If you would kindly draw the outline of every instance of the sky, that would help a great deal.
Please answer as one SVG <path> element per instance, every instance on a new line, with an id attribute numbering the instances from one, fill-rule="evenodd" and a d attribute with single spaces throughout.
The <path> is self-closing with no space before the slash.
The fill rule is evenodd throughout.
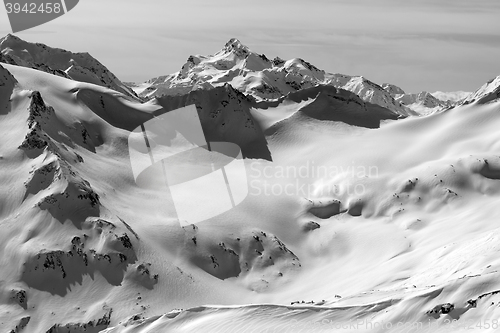
<path id="1" fill-rule="evenodd" d="M 88 52 L 105 65 L 123 81 L 141 82 L 151 78 L 178 71 L 190 55 L 200 54 L 207 55 L 217 53 L 230 38 L 236 37 L 252 50 L 271 58 L 278 56 L 284 59 L 301 58 L 328 72 L 363 76 L 377 83 L 394 83 L 407 92 L 432 91 L 472 91 L 500 73 L 500 0 L 226 0 L 80 0 L 79 4 L 64 16 L 38 27 L 16 34 L 23 39 L 73 51 Z M 11 32 L 5 8 L 0 8 L 0 37 Z"/>

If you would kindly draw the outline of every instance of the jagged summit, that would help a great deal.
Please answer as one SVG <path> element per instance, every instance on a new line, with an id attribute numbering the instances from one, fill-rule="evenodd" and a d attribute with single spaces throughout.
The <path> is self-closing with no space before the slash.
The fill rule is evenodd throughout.
<path id="1" fill-rule="evenodd" d="M 21 40 L 20 38 L 10 33 L 5 36 L 1 38 L 0 39 L 0 43 L 4 42 L 5 41 L 13 39 L 14 40 Z"/>
<path id="2" fill-rule="evenodd" d="M 233 52 L 239 56 L 245 56 L 249 54 L 250 50 L 247 46 L 242 44 L 239 40 L 235 38 L 231 38 L 225 45 L 222 51 L 229 52 Z"/>
<path id="3" fill-rule="evenodd" d="M 24 40 L 13 34 L 9 33 L 3 37 L 0 38 L 0 44 L 4 42 L 24 42 Z M 40 43 L 36 43 L 36 44 L 40 44 L 41 45 Z M 0 50 L 1 52 L 1 48 Z"/>
<path id="4" fill-rule="evenodd" d="M 387 83 L 383 83 L 381 86 L 382 88 L 391 94 L 391 96 L 395 97 L 396 95 L 405 94 L 405 91 L 401 88 L 393 84 Z"/>
<path id="5" fill-rule="evenodd" d="M 380 86 L 386 91 L 398 102 L 407 108 L 410 109 L 420 115 L 425 115 L 435 113 L 446 109 L 456 104 L 456 101 L 452 101 L 448 99 L 441 99 L 428 92 L 424 91 L 417 93 L 407 93 L 401 88 L 395 85 L 389 83 L 385 83 Z M 447 93 L 441 93 L 441 96 L 447 96 Z"/>
<path id="6" fill-rule="evenodd" d="M 240 41 L 240 40 L 236 38 L 232 38 L 225 44 L 225 48 L 234 49 L 234 48 L 238 49 L 242 49 L 249 50 L 249 48 Z"/>
<path id="7" fill-rule="evenodd" d="M 185 94 L 197 89 L 209 89 L 228 84 L 246 95 L 253 96 L 256 100 L 265 101 L 276 100 L 295 92 L 320 85 L 328 85 L 348 90 L 357 94 L 366 102 L 377 104 L 392 111 L 404 116 L 416 114 L 392 98 L 391 94 L 378 85 L 363 77 L 327 73 L 302 58 L 293 58 L 288 61 L 276 56 L 272 61 L 265 55 L 254 52 L 236 38 L 231 38 L 220 51 L 212 55 L 205 56 L 201 55 L 190 56 L 179 72 L 149 80 L 142 84 L 133 86 L 135 90 L 141 97 L 148 98 L 159 97 L 165 95 L 178 95 Z"/>
<path id="8" fill-rule="evenodd" d="M 429 114 L 441 111 L 453 105 L 452 102 L 440 100 L 428 92 L 424 91 L 418 93 L 408 93 L 395 95 L 395 99 L 400 102 L 404 105 L 418 113 L 422 115 Z"/>
<path id="9" fill-rule="evenodd" d="M 477 90 L 468 96 L 461 104 L 469 104 L 475 102 L 479 104 L 484 104 L 496 100 L 500 98 L 500 76 L 497 76 L 486 83 L 481 87 Z"/>

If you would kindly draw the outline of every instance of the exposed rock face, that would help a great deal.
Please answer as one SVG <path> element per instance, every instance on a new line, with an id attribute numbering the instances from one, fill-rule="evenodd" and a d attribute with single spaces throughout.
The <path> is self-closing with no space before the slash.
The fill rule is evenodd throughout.
<path id="1" fill-rule="evenodd" d="M 163 108 L 162 112 L 167 112 L 185 106 L 192 104 L 196 105 L 201 123 L 204 131 L 205 137 L 208 142 L 231 142 L 237 144 L 242 150 L 243 156 L 249 158 L 261 158 L 271 160 L 271 155 L 264 134 L 253 118 L 250 112 L 250 108 L 254 105 L 252 99 L 247 97 L 229 85 L 226 85 L 209 90 L 199 90 L 193 91 L 188 94 L 176 96 L 165 96 L 158 98 L 158 102 Z"/>
<path id="2" fill-rule="evenodd" d="M 14 289 L 12 290 L 11 291 L 11 299 L 24 309 L 26 310 L 28 305 L 28 300 L 26 291 L 21 289 Z"/>
<path id="3" fill-rule="evenodd" d="M 60 295 L 65 295 L 72 284 L 83 281 L 81 276 L 98 272 L 112 285 L 120 285 L 125 277 L 126 267 L 137 260 L 132 241 L 126 233 L 116 234 L 114 224 L 98 218 L 102 207 L 99 195 L 66 158 L 69 154 L 63 143 L 74 144 L 72 138 L 90 151 L 91 138 L 83 125 L 70 129 L 61 125 L 53 108 L 46 105 L 40 93 L 36 91 L 31 94 L 27 120 L 29 131 L 26 138 L 20 147 L 30 158 L 35 159 L 42 155 L 44 159 L 31 170 L 29 179 L 25 183 L 26 191 L 25 200 L 31 196 L 38 198 L 35 208 L 49 212 L 52 217 L 59 221 L 71 221 L 77 230 L 87 229 L 91 231 L 79 236 L 74 236 L 68 246 L 57 250 L 35 249 L 23 264 L 22 280 L 30 287 Z M 21 306 L 26 306 L 26 295 L 21 292 L 16 296 Z M 64 143 L 60 141 L 63 130 L 67 132 Z M 99 242 L 107 244 L 103 249 Z M 81 163 L 81 159 L 72 162 Z M 57 328 L 57 332 L 63 328 Z"/>
<path id="4" fill-rule="evenodd" d="M 17 80 L 13 77 L 11 73 L 0 64 L 0 116 L 9 113 L 11 106 L 11 101 L 10 97 L 12 94 L 17 83 Z M 0 55 L 1 58 L 1 52 Z"/>
<path id="5" fill-rule="evenodd" d="M 274 287 L 275 283 L 287 279 L 291 272 L 300 270 L 301 266 L 299 258 L 281 241 L 274 235 L 261 231 L 252 230 L 239 237 L 225 237 L 219 240 L 213 239 L 207 239 L 196 229 L 187 233 L 185 237 L 196 238 L 197 242 L 192 242 L 185 252 L 188 260 L 208 273 L 220 279 L 238 277 L 247 288 L 259 291 Z"/>
<path id="6" fill-rule="evenodd" d="M 113 311 L 112 309 L 108 309 L 102 317 L 94 320 L 92 320 L 86 323 L 79 323 L 59 324 L 55 324 L 45 333 L 65 333 L 76 332 L 74 333 L 87 332 L 96 333 L 101 331 L 109 326 L 111 322 L 111 318 Z"/>
<path id="7" fill-rule="evenodd" d="M 398 95 L 395 97 L 397 101 L 401 102 L 404 105 L 414 110 L 420 114 L 419 109 L 432 109 L 436 111 L 449 107 L 453 105 L 453 103 L 442 101 L 436 98 L 431 94 L 424 91 L 417 94 L 408 94 Z"/>

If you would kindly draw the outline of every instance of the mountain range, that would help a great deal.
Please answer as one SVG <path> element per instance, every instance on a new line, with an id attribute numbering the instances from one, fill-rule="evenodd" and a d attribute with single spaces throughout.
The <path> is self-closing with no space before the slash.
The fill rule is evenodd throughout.
<path id="1" fill-rule="evenodd" d="M 299 58 L 284 60 L 278 57 L 271 60 L 263 54 L 255 53 L 236 39 L 230 39 L 221 50 L 210 56 L 196 55 L 189 56 L 186 62 L 178 72 L 151 79 L 143 83 L 129 85 L 141 96 L 147 98 L 165 95 L 176 95 L 199 89 L 208 89 L 226 84 L 230 84 L 234 88 L 248 96 L 253 96 L 257 101 L 278 99 L 290 93 L 320 85 L 328 85 L 353 92 L 366 102 L 379 105 L 403 116 L 427 114 L 437 112 L 451 107 L 467 97 L 471 93 L 463 92 L 442 93 L 444 92 L 429 93 L 424 91 L 419 93 L 406 93 L 400 88 L 392 84 L 386 83 L 379 85 L 361 76 L 328 73 Z"/>
<path id="2" fill-rule="evenodd" d="M 291 93 L 317 86 L 332 86 L 353 92 L 364 101 L 381 106 L 403 116 L 422 115 L 438 112 L 463 102 L 477 99 L 477 94 L 489 93 L 481 88 L 474 92 L 430 92 L 407 93 L 396 85 L 388 83 L 377 84 L 362 76 L 329 73 L 319 69 L 305 60 L 298 58 L 287 60 L 276 57 L 271 60 L 265 55 L 254 52 L 235 38 L 228 41 L 221 50 L 210 56 L 191 55 L 178 72 L 153 78 L 142 83 L 122 82 L 102 64 L 88 53 L 75 53 L 38 43 L 30 43 L 10 34 L 0 40 L 0 62 L 32 68 L 78 81 L 96 84 L 118 91 L 135 100 L 146 101 L 152 98 L 167 95 L 183 95 L 195 90 L 207 90 L 227 84 L 247 96 L 254 98 L 257 102 L 277 100 Z M 499 84 L 494 78 L 488 85 L 494 90 Z"/>
<path id="3" fill-rule="evenodd" d="M 397 324 L 416 325 L 406 331 L 450 332 L 447 322 L 465 324 L 453 328 L 456 333 L 480 324 L 485 332 L 496 332 L 495 320 L 500 314 L 500 208 L 500 75 L 470 94 L 462 92 L 409 94 L 394 84 L 377 84 L 361 76 L 330 74 L 301 59 L 267 59 L 233 38 L 212 56 L 190 56 L 179 72 L 138 83 L 124 83 L 88 53 L 76 53 L 28 42 L 10 34 L 0 40 L 0 196 L 0 330 L 4 332 L 249 332 L 280 331 L 349 332 L 353 330 L 401 332 Z M 135 131 L 154 119 L 188 105 L 195 105 L 206 142 L 235 142 L 241 149 L 248 180 L 248 196 L 235 208 L 198 224 L 180 225 L 171 193 L 160 187 L 143 188 L 137 185 L 131 163 L 130 146 L 149 135 L 148 129 Z M 183 177 L 204 167 L 203 162 L 185 156 L 173 165 Z M 169 147 L 182 140 L 177 135 L 166 140 L 152 136 L 148 147 L 164 144 Z M 201 193 L 183 193 L 182 200 L 196 211 Z M 228 195 L 227 189 L 214 186 L 209 195 L 218 199 Z"/>

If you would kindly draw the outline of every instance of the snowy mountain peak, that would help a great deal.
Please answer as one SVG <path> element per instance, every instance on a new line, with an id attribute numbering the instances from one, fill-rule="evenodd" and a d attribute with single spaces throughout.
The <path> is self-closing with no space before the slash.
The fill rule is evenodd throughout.
<path id="1" fill-rule="evenodd" d="M 465 99 L 462 104 L 469 104 L 475 102 L 479 104 L 484 104 L 496 100 L 500 98 L 500 76 L 498 76 L 493 79 L 489 81 Z"/>
<path id="2" fill-rule="evenodd" d="M 289 70 L 293 70 L 294 69 L 299 71 L 304 70 L 311 72 L 318 72 L 323 73 L 325 72 L 319 69 L 315 66 L 301 58 L 295 58 L 285 62 L 284 67 Z"/>
<path id="3" fill-rule="evenodd" d="M 278 67 L 284 65 L 286 61 L 281 58 L 277 56 L 278 57 L 275 57 L 272 61 L 273 66 L 274 66 Z"/>
<path id="4" fill-rule="evenodd" d="M 487 84 L 493 84 L 499 86 L 500 84 L 500 75 L 496 77 L 488 82 Z"/>
<path id="5" fill-rule="evenodd" d="M 433 108 L 431 107 L 436 107 L 441 105 L 441 101 L 436 98 L 431 94 L 429 92 L 423 91 L 417 94 L 417 102 L 420 102 L 428 107 Z"/>
<path id="6" fill-rule="evenodd" d="M 74 53 L 59 48 L 55 48 L 39 43 L 32 43 L 21 39 L 13 35 L 9 34 L 0 40 L 0 61 L 10 64 L 25 67 L 32 68 L 55 75 L 72 79 L 78 81 L 90 83 L 106 87 L 122 93 L 134 99 L 138 99 L 133 91 L 125 85 L 101 63 L 87 52 Z"/>
<path id="7" fill-rule="evenodd" d="M 242 44 L 239 40 L 235 38 L 231 38 L 225 45 L 222 51 L 226 53 L 233 53 L 239 57 L 244 58 L 250 53 L 250 49 L 246 46 Z"/>
<path id="8" fill-rule="evenodd" d="M 5 41 L 10 39 L 19 40 L 20 40 L 20 38 L 16 36 L 11 34 L 7 34 L 5 37 L 1 38 L 0 39 L 0 44 Z"/>
<path id="9" fill-rule="evenodd" d="M 136 92 L 145 98 L 159 97 L 165 95 L 178 95 L 185 94 L 197 89 L 208 89 L 229 84 L 235 89 L 260 101 L 279 99 L 291 93 L 321 85 L 327 85 L 348 90 L 357 94 L 366 102 L 377 104 L 401 115 L 408 115 L 412 112 L 398 102 L 386 91 L 382 87 L 363 77 L 327 73 L 301 58 L 293 58 L 287 61 L 277 56 L 272 60 L 264 55 L 252 51 L 237 39 L 232 37 L 222 49 L 213 55 L 205 56 L 191 56 L 178 72 L 149 80 L 142 84 L 133 85 Z"/>
<path id="10" fill-rule="evenodd" d="M 0 46 L 3 42 L 8 41 L 23 41 L 20 38 L 10 33 L 5 36 L 6 37 L 0 38 Z"/>
<path id="11" fill-rule="evenodd" d="M 188 73 L 192 68 L 200 63 L 201 59 L 198 57 L 192 55 L 190 56 L 189 56 L 185 63 L 182 67 L 177 76 L 179 78 L 186 78 Z"/>
<path id="12" fill-rule="evenodd" d="M 387 83 L 383 83 L 381 86 L 381 87 L 394 97 L 394 96 L 402 94 L 405 94 L 404 90 L 401 88 L 395 85 Z"/>
<path id="13" fill-rule="evenodd" d="M 435 113 L 440 111 L 448 107 L 453 106 L 451 102 L 439 100 L 431 94 L 425 91 L 418 93 L 410 93 L 398 94 L 394 95 L 395 99 L 402 104 L 407 107 L 421 115 L 425 115 Z"/>

